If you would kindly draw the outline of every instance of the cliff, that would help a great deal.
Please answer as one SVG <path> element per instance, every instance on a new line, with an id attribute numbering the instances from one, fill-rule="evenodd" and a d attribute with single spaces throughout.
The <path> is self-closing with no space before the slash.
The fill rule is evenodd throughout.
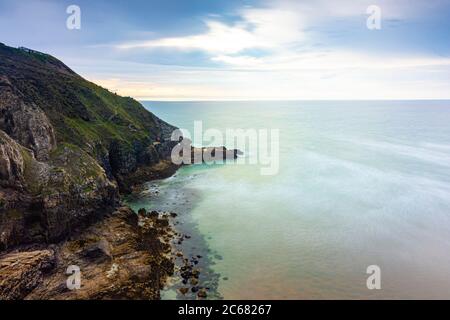
<path id="1" fill-rule="evenodd" d="M 40 243 L 53 243 L 61 240 L 93 223 L 116 208 L 120 200 L 120 193 L 129 191 L 134 184 L 156 176 L 161 177 L 172 174 L 177 167 L 166 161 L 175 142 L 170 142 L 170 134 L 175 128 L 155 116 L 132 98 L 121 97 L 82 78 L 60 61 L 49 55 L 31 52 L 0 45 L 0 251 L 10 249 L 18 245 Z"/>
<path id="2" fill-rule="evenodd" d="M 189 151 L 190 155 L 181 154 L 185 158 L 202 162 L 217 154 L 223 155 L 223 159 L 236 158 L 240 151 L 220 148 L 193 148 L 191 140 L 171 141 L 170 136 L 175 128 L 155 116 L 132 98 L 121 97 L 82 78 L 63 63 L 52 56 L 31 50 L 17 49 L 0 44 L 0 299 L 158 299 L 160 290 L 167 279 L 175 270 L 173 240 L 182 236 L 174 230 L 171 221 L 177 214 L 140 211 L 139 215 L 121 204 L 121 196 L 146 181 L 168 177 L 181 166 L 172 163 L 170 155 L 175 146 Z M 79 266 L 83 274 L 83 282 L 79 290 L 70 290 L 66 284 L 66 270 L 69 265 Z M 206 297 L 206 288 L 199 291 L 199 297 Z"/>

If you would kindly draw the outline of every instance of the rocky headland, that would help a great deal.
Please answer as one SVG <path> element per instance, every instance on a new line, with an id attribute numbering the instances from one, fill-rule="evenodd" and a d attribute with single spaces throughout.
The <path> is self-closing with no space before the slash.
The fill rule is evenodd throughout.
<path id="1" fill-rule="evenodd" d="M 49 55 L 33 51 L 16 49 L 0 44 L 0 299 L 158 299 L 160 290 L 168 277 L 175 272 L 170 241 L 177 235 L 171 222 L 175 215 L 136 213 L 122 204 L 122 196 L 148 180 L 167 178 L 180 167 L 170 160 L 171 150 L 181 141 L 171 141 L 171 134 L 176 128 L 155 116 L 132 98 L 121 97 L 82 78 L 60 61 Z M 80 290 L 70 290 L 66 284 L 67 268 L 72 265 L 78 266 L 83 277 Z M 238 152 L 224 149 L 236 158 Z"/>

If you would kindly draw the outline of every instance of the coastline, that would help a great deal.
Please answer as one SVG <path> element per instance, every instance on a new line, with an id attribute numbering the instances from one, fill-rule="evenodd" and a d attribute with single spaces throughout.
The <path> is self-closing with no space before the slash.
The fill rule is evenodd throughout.
<path id="1" fill-rule="evenodd" d="M 162 216 L 149 223 L 126 207 L 120 207 L 110 215 L 89 227 L 84 231 L 63 242 L 47 246 L 35 246 L 26 250 L 16 250 L 3 255 L 0 260 L 1 275 L 0 280 L 0 295 L 2 299 L 25 299 L 30 300 L 53 299 L 59 300 L 76 299 L 159 299 L 159 293 L 168 275 L 173 274 L 173 264 L 168 254 L 170 250 L 167 240 L 172 233 L 167 217 Z M 72 283 L 75 287 L 68 289 L 72 279 L 67 271 L 68 266 L 75 266 L 80 273 L 80 287 L 76 288 L 76 282 Z"/>
<path id="2" fill-rule="evenodd" d="M 176 299 L 190 299 L 221 298 L 215 291 L 217 284 L 210 284 L 211 272 L 205 270 L 208 264 L 207 249 L 198 250 L 194 247 L 188 250 L 183 244 L 190 241 L 199 244 L 201 236 L 194 233 L 195 226 L 185 226 L 185 221 L 180 221 L 180 213 L 162 208 L 151 210 L 140 208 L 131 209 L 124 199 L 138 195 L 145 190 L 146 185 L 173 177 L 181 166 L 175 166 L 165 160 L 153 166 L 144 168 L 128 181 L 133 181 L 129 186 L 131 191 L 120 196 L 121 200 L 117 207 L 110 213 L 101 214 L 102 218 L 88 226 L 71 231 L 71 235 L 61 241 L 49 244 L 35 243 L 15 247 L 0 254 L 0 300 L 33 300 L 52 299 L 56 300 L 121 299 L 156 300 L 161 298 L 161 291 L 166 287 L 172 287 L 176 292 Z M 68 288 L 67 282 L 71 275 L 66 269 L 70 266 L 80 267 L 81 287 L 72 290 Z M 180 206 L 191 199 L 177 202 Z"/>
<path id="3" fill-rule="evenodd" d="M 219 149 L 235 159 L 240 151 L 222 147 L 194 148 L 191 140 L 181 137 L 175 142 L 171 135 L 177 128 L 160 119 L 132 98 L 119 96 L 84 79 L 56 58 L 31 50 L 16 49 L 0 43 L 0 167 L 0 299 L 159 299 L 161 286 L 174 269 L 168 243 L 175 235 L 168 222 L 171 218 L 163 213 L 152 213 L 149 220 L 145 211 L 137 215 L 123 205 L 123 196 L 140 189 L 143 183 L 172 176 L 188 158 L 205 162 L 209 151 L 213 157 Z M 198 271 L 186 264 L 183 271 L 192 283 Z M 175 147 L 181 152 L 182 164 L 172 163 L 172 154 Z M 67 281 L 79 276 L 82 285 L 71 288 Z M 198 289 L 198 295 L 205 296 L 201 288 L 194 288 L 190 291 Z"/>
<path id="4" fill-rule="evenodd" d="M 194 300 L 199 299 L 223 299 L 218 290 L 218 286 L 222 276 L 212 269 L 216 259 L 222 259 L 219 255 L 211 250 L 208 245 L 206 236 L 201 233 L 196 222 L 192 218 L 191 212 L 200 200 L 199 195 L 189 188 L 189 182 L 195 179 L 196 172 L 195 166 L 182 166 L 176 173 L 168 178 L 153 180 L 142 185 L 124 199 L 125 203 L 135 211 L 144 210 L 151 213 L 159 212 L 168 215 L 173 215 L 173 219 L 169 220 L 174 231 L 174 237 L 170 240 L 174 265 L 174 274 L 169 277 L 161 295 L 162 299 Z"/>

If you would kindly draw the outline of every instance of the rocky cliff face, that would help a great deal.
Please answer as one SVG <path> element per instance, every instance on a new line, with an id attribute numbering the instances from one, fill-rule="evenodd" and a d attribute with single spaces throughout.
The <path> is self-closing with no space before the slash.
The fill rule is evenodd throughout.
<path id="1" fill-rule="evenodd" d="M 169 216 L 156 217 L 151 219 L 136 214 L 128 208 L 122 207 L 70 239 L 48 247 L 37 247 L 29 251 L 7 253 L 0 256 L 0 300 L 9 299 L 153 299 L 160 298 L 160 290 L 163 286 L 167 277 L 173 273 L 174 265 L 170 257 L 171 246 L 167 243 L 173 232 L 169 224 Z M 81 272 L 80 277 L 81 287 L 77 290 L 70 290 L 66 284 L 68 279 L 67 267 L 75 264 Z"/>
<path id="2" fill-rule="evenodd" d="M 0 299 L 157 299 L 165 280 L 174 270 L 170 244 L 177 233 L 171 227 L 170 217 L 174 218 L 176 214 L 136 214 L 128 208 L 120 206 L 120 195 L 143 182 L 172 175 L 180 167 L 170 161 L 171 150 L 179 143 L 170 140 L 171 134 L 176 128 L 159 119 L 133 99 L 118 96 L 82 78 L 58 60 L 48 55 L 16 49 L 0 44 Z M 220 152 L 235 159 L 239 151 L 220 148 L 192 148 L 188 139 L 181 141 L 191 152 L 185 157 L 205 161 L 205 154 Z M 66 285 L 66 267 L 74 264 L 82 268 L 84 277 L 81 290 L 70 291 Z M 198 296 L 206 297 L 203 291 Z"/>
<path id="3" fill-rule="evenodd" d="M 25 163 L 23 155 L 23 152 L 25 152 L 21 146 L 12 139 L 4 132 L 0 130 L 0 182 L 2 187 L 6 188 L 10 187 L 20 189 L 22 189 L 24 185 L 24 171 Z"/>
<path id="4" fill-rule="evenodd" d="M 49 153 L 56 148 L 56 140 L 54 130 L 47 117 L 43 111 L 39 107 L 32 103 L 26 104 L 20 97 L 20 93 L 15 92 L 14 88 L 7 77 L 4 75 L 0 77 L 0 110 L 1 114 L 0 129 L 22 145 L 32 150 L 37 159 L 45 161 L 49 159 Z"/>
<path id="5" fill-rule="evenodd" d="M 141 170 L 156 165 L 167 158 L 174 143 L 170 141 L 170 134 L 175 128 L 154 116 L 135 100 L 118 96 L 82 78 L 58 60 L 48 55 L 28 52 L 0 45 L 0 252 L 24 244 L 57 242 L 95 222 L 103 215 L 113 211 L 118 205 L 120 192 L 127 192 L 131 188 L 129 176 L 133 176 L 132 184 L 142 182 L 154 175 L 153 170 Z"/>

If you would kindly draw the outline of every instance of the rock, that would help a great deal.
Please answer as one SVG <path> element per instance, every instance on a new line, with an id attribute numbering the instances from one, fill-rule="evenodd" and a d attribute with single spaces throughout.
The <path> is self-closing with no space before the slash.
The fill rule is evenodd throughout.
<path id="1" fill-rule="evenodd" d="M 190 281 L 191 285 L 195 286 L 198 285 L 199 281 L 197 280 L 199 279 L 193 278 L 192 277 Z"/>
<path id="2" fill-rule="evenodd" d="M 4 132 L 0 130 L 0 186 L 5 187 L 9 187 L 19 189 L 23 188 L 25 183 L 24 179 L 25 161 L 23 157 L 23 153 L 27 151 L 12 139 Z"/>
<path id="3" fill-rule="evenodd" d="M 185 287 L 180 288 L 178 289 L 181 294 L 186 295 L 188 293 L 189 289 Z"/>
<path id="4" fill-rule="evenodd" d="M 155 220 L 159 218 L 159 212 L 155 211 L 151 211 L 148 215 L 151 219 L 155 219 Z"/>
<path id="5" fill-rule="evenodd" d="M 119 271 L 119 265 L 115 263 L 114 262 L 111 266 L 111 268 L 106 272 L 106 276 L 108 279 L 112 279 L 116 277 Z"/>
<path id="6" fill-rule="evenodd" d="M 197 269 L 193 269 L 191 273 L 193 277 L 198 279 L 199 275 L 200 275 L 200 271 Z"/>
<path id="7" fill-rule="evenodd" d="M 39 251 L 20 252 L 7 254 L 0 257 L 0 300 L 10 300 L 23 299 L 35 288 L 42 283 L 45 274 L 55 267 L 56 263 L 55 254 L 52 250 L 43 250 Z"/>
<path id="8" fill-rule="evenodd" d="M 49 155 L 56 147 L 56 143 L 55 132 L 53 127 L 43 110 L 31 102 L 26 103 L 21 97 L 15 93 L 12 87 L 8 88 L 3 87 L 3 90 L 0 90 L 0 130 L 4 131 L 12 138 L 25 147 L 33 151 L 33 155 L 37 160 L 42 161 L 49 160 Z"/>
<path id="9" fill-rule="evenodd" d="M 156 225 L 159 227 L 164 227 L 162 228 L 169 226 L 169 221 L 166 219 L 159 219 L 156 221 Z"/>
<path id="10" fill-rule="evenodd" d="M 203 288 L 199 290 L 197 294 L 198 297 L 201 298 L 207 298 L 207 293 L 206 289 Z"/>
<path id="11" fill-rule="evenodd" d="M 167 278 L 173 274 L 175 266 L 170 258 L 170 247 L 166 248 L 160 240 L 157 232 L 142 231 L 141 227 L 134 225 L 133 221 L 128 218 L 130 214 L 137 216 L 131 209 L 123 207 L 118 211 L 89 227 L 77 235 L 73 235 L 72 239 L 57 245 L 57 251 L 58 269 L 54 272 L 46 274 L 34 289 L 25 298 L 34 300 L 49 299 L 65 300 L 70 299 L 84 300 L 123 299 L 159 299 L 161 286 Z M 70 265 L 78 265 L 82 273 L 82 287 L 78 290 L 67 290 L 65 284 L 67 279 L 66 268 Z"/>
<path id="12" fill-rule="evenodd" d="M 131 226 L 138 228 L 139 218 L 130 208 L 125 206 L 126 207 L 119 207 L 114 213 L 113 211 L 113 215 L 122 220 Z"/>
<path id="13" fill-rule="evenodd" d="M 142 208 L 138 210 L 138 214 L 142 216 L 146 216 L 147 214 L 147 213 L 146 209 Z"/>
<path id="14" fill-rule="evenodd" d="M 240 150 L 234 149 L 228 149 L 224 147 L 214 147 L 200 148 L 192 147 L 190 140 L 185 139 L 183 139 L 188 141 L 184 143 L 187 143 L 191 145 L 191 164 L 197 164 L 205 162 L 209 163 L 214 162 L 221 162 L 229 160 L 233 160 L 238 158 L 238 156 L 244 154 Z"/>
<path id="15" fill-rule="evenodd" d="M 199 291 L 199 288 L 195 286 L 191 288 L 191 290 L 194 294 L 195 293 Z"/>
<path id="16" fill-rule="evenodd" d="M 112 260 L 111 252 L 110 251 L 110 246 L 108 242 L 103 239 L 99 241 L 90 245 L 83 250 L 82 255 L 85 258 L 91 261 L 95 261 Z"/>

